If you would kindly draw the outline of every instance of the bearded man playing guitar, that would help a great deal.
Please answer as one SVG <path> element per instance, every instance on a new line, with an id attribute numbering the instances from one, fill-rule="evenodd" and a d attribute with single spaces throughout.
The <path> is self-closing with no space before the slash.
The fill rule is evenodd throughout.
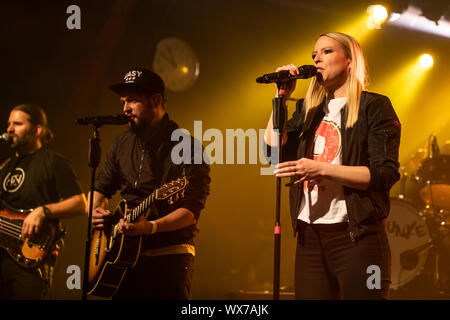
<path id="1" fill-rule="evenodd" d="M 89 294 L 117 299 L 189 299 L 193 272 L 195 249 L 193 240 L 198 231 L 197 223 L 209 192 L 209 166 L 203 161 L 195 164 L 193 150 L 184 162 L 175 164 L 171 156 L 173 148 L 179 142 L 171 140 L 172 133 L 179 127 L 167 116 L 164 105 L 164 82 L 157 74 L 142 68 L 137 68 L 126 73 L 122 82 L 109 87 L 119 95 L 124 114 L 129 117 L 129 130 L 116 139 L 96 180 L 93 202 L 92 223 L 95 230 L 91 253 L 89 279 L 91 286 Z M 106 210 L 107 200 L 119 190 L 123 199 L 115 213 Z M 171 202 L 162 201 L 170 194 L 175 194 Z M 187 134 L 188 143 L 200 143 Z M 135 208 L 132 215 L 128 215 L 128 208 Z M 196 150 L 202 150 L 201 146 L 196 145 Z M 122 239 L 116 242 L 118 233 Z"/>
<path id="2" fill-rule="evenodd" d="M 36 105 L 24 104 L 13 108 L 9 117 L 6 137 L 14 154 L 0 165 L 0 267 L 0 299 L 44 299 L 51 284 L 52 270 L 55 260 L 54 251 L 61 234 L 59 228 L 58 218 L 62 218 L 84 214 L 86 210 L 86 198 L 82 192 L 76 176 L 68 161 L 62 156 L 46 147 L 53 136 L 47 125 L 47 119 L 43 110 Z"/>

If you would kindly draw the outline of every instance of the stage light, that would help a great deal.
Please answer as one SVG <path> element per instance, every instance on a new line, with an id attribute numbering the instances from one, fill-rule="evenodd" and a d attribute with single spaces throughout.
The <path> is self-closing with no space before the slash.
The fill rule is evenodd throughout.
<path id="1" fill-rule="evenodd" d="M 449 18 L 446 19 L 445 11 L 443 8 L 440 14 L 439 13 L 433 16 L 430 13 L 429 7 L 421 8 L 413 5 L 409 5 L 408 9 L 402 12 L 400 18 L 392 19 L 392 15 L 387 23 L 396 26 L 398 26 L 416 30 L 450 38 L 450 27 Z M 439 21 L 435 21 L 437 20 L 439 15 L 441 17 Z"/>
<path id="2" fill-rule="evenodd" d="M 396 112 L 400 118 L 404 118 L 408 113 L 413 104 L 416 100 L 416 96 L 423 83 L 424 83 L 430 70 L 430 67 L 424 67 L 421 61 L 423 56 L 413 55 L 410 60 L 403 65 L 400 65 L 382 81 L 372 89 L 376 92 L 382 92 L 386 95 L 389 96 L 392 102 L 396 107 Z M 430 56 L 423 59 L 429 61 Z"/>
<path id="3" fill-rule="evenodd" d="M 386 8 L 380 5 L 375 5 L 373 8 L 373 15 L 375 20 L 380 22 L 381 23 L 385 21 L 388 15 Z"/>
<path id="4" fill-rule="evenodd" d="M 389 20 L 389 22 L 393 22 L 397 20 L 401 17 L 401 14 L 399 13 L 391 13 Z"/>
<path id="5" fill-rule="evenodd" d="M 189 68 L 185 66 L 182 66 L 181 68 L 181 72 L 184 74 L 188 74 L 189 70 Z"/>
<path id="6" fill-rule="evenodd" d="M 422 56 L 421 54 L 419 61 L 421 66 L 425 68 L 430 68 L 432 66 L 434 62 L 433 57 L 429 54 L 423 54 Z"/>
<path id="7" fill-rule="evenodd" d="M 386 20 L 388 16 L 388 12 L 387 12 L 386 8 L 381 5 L 372 5 L 367 8 L 367 12 L 369 16 L 367 20 L 367 27 L 370 29 L 374 29 L 374 28 L 378 29 L 382 27 L 381 26 Z"/>

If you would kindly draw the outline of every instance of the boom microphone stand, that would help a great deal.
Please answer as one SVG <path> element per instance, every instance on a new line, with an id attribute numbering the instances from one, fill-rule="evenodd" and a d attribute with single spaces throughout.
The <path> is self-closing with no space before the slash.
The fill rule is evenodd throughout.
<path id="1" fill-rule="evenodd" d="M 274 230 L 274 272 L 273 295 L 273 300 L 279 300 L 280 280 L 280 264 L 281 242 L 280 206 L 281 202 L 281 178 L 277 178 L 276 193 L 276 216 Z M 277 151 L 278 153 L 278 163 L 282 163 L 282 137 L 287 120 L 287 110 L 285 102 L 285 82 L 277 82 L 278 93 L 278 97 L 276 97 L 272 100 L 273 108 L 273 128 L 277 131 L 278 147 Z"/>

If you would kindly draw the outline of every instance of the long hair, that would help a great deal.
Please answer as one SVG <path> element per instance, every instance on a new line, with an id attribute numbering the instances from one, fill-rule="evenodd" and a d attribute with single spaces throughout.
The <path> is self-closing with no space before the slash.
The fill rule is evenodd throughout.
<path id="1" fill-rule="evenodd" d="M 344 50 L 345 54 L 350 60 L 350 66 L 348 76 L 346 81 L 347 115 L 346 129 L 352 127 L 358 119 L 359 106 L 360 102 L 361 92 L 367 88 L 368 84 L 368 72 L 364 56 L 361 48 L 358 42 L 352 37 L 343 33 L 333 32 L 320 34 L 319 38 L 325 36 L 333 39 L 340 43 L 341 46 Z M 313 118 L 312 116 L 323 101 L 326 94 L 325 88 L 317 81 L 316 77 L 313 76 L 304 101 L 305 113 L 305 124 L 308 128 Z"/>
<path id="2" fill-rule="evenodd" d="M 40 125 L 42 128 L 42 132 L 39 137 L 40 141 L 44 145 L 48 144 L 54 137 L 53 132 L 48 128 L 47 117 L 45 113 L 42 108 L 36 105 L 30 104 L 22 104 L 14 107 L 12 110 L 21 111 L 25 113 L 29 116 L 29 120 L 31 124 L 36 125 Z"/>

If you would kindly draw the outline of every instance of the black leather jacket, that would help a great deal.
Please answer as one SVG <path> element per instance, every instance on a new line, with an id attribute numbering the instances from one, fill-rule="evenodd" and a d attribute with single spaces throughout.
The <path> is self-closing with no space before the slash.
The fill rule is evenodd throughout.
<path id="1" fill-rule="evenodd" d="M 370 169 L 371 181 L 367 190 L 360 190 L 344 186 L 344 192 L 348 214 L 350 234 L 353 241 L 369 230 L 384 228 L 383 220 L 388 216 L 390 207 L 389 194 L 391 187 L 400 178 L 398 157 L 400 140 L 401 125 L 389 99 L 385 96 L 363 91 L 361 97 L 358 120 L 352 128 L 346 130 L 347 108 L 343 108 L 341 112 L 342 156 L 342 165 L 357 166 L 366 166 Z M 305 156 L 306 150 L 309 142 L 313 137 L 318 126 L 324 117 L 323 104 L 317 108 L 311 124 L 308 129 L 303 129 L 304 119 L 303 99 L 296 104 L 296 110 L 287 125 L 288 140 L 282 151 L 282 161 L 289 161 L 299 159 Z M 298 230 L 297 225 L 297 219 L 303 193 L 297 184 L 290 187 L 290 211 L 295 235 Z"/>

